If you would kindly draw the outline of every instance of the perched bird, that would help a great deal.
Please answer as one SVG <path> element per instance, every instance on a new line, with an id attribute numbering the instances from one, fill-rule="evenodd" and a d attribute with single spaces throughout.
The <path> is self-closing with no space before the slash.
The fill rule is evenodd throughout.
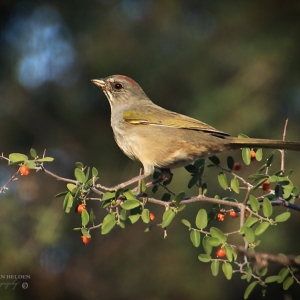
<path id="1" fill-rule="evenodd" d="M 111 109 L 111 126 L 113 130 L 115 139 L 118 145 L 125 154 L 132 159 L 140 161 L 143 165 L 144 171 L 143 175 L 137 176 L 112 189 L 126 186 L 144 178 L 152 174 L 156 168 L 161 170 L 161 177 L 155 182 L 164 181 L 170 178 L 171 174 L 170 169 L 186 166 L 192 163 L 199 158 L 205 158 L 221 152 L 249 147 L 281 149 L 300 151 L 300 143 L 287 141 L 251 138 L 242 138 L 232 137 L 228 134 L 218 130 L 200 121 L 178 113 L 167 110 L 153 103 L 148 97 L 138 83 L 128 77 L 121 75 L 115 75 L 102 79 L 93 79 L 92 82 L 101 88 L 108 99 Z"/>

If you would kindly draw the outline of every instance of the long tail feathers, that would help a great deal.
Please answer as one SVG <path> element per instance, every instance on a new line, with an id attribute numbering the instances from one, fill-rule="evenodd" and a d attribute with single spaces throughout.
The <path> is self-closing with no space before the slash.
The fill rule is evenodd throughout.
<path id="1" fill-rule="evenodd" d="M 230 138 L 230 145 L 235 149 L 248 147 L 249 148 L 264 148 L 279 149 L 283 149 L 296 151 L 300 151 L 300 142 L 295 142 L 276 140 L 263 139 L 245 138 Z"/>

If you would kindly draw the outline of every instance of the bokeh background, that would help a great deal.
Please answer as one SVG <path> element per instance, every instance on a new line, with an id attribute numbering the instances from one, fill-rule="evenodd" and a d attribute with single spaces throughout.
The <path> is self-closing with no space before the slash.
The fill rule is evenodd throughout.
<path id="1" fill-rule="evenodd" d="M 120 0 L 60 1 L 27 1 L 1 0 L 0 7 L 0 151 L 7 155 L 12 152 L 28 153 L 31 146 L 41 154 L 46 148 L 48 155 L 56 159 L 48 168 L 61 176 L 72 178 L 76 161 L 99 168 L 100 182 L 108 187 L 138 174 L 139 164 L 128 159 L 115 144 L 110 126 L 110 108 L 105 96 L 89 79 L 124 73 L 136 80 L 154 102 L 166 108 L 192 116 L 233 135 L 243 132 L 253 137 L 281 139 L 285 120 L 289 118 L 287 140 L 299 140 L 300 110 L 300 1 L 219 1 Z M 210 266 L 199 262 L 197 257 L 201 250 L 194 248 L 189 239 L 189 233 L 180 222 L 181 218 L 194 218 L 200 207 L 212 207 L 199 204 L 189 207 L 172 222 L 166 240 L 158 227 L 144 234 L 145 225 L 140 222 L 124 229 L 117 228 L 104 237 L 97 229 L 92 232 L 92 242 L 86 246 L 81 242 L 80 233 L 71 229 L 80 226 L 80 215 L 73 212 L 65 214 L 62 208 L 62 199 L 54 199 L 54 195 L 66 189 L 64 184 L 41 173 L 33 173 L 11 184 L 5 194 L 0 194 L 0 274 L 30 275 L 29 286 L 25 291 L 19 284 L 15 289 L 0 287 L 0 299 L 144 299 L 149 300 L 172 299 L 242 299 L 247 284 L 237 273 L 230 282 L 221 273 L 215 278 L 211 275 Z M 300 254 L 298 213 L 294 211 L 291 222 L 272 228 L 262 237 L 263 243 L 259 250 L 274 253 Z M 280 285 L 272 284 L 264 299 L 299 299 L 300 288 L 295 285 L 285 293 Z M 171 188 L 177 193 L 183 190 L 190 194 L 194 193 L 186 188 L 189 176 L 185 170 L 177 170 Z M 209 186 L 209 195 L 229 196 L 218 187 L 215 171 L 208 170 L 206 178 Z M 16 170 L 1 160 L 0 165 L 0 184 L 4 184 Z M 286 168 L 298 168 L 299 154 L 287 153 Z M 100 223 L 105 214 L 98 202 L 94 201 L 88 207 L 93 208 Z M 234 219 L 222 222 L 224 231 L 238 225 Z M 149 205 L 159 222 L 162 212 L 160 208 Z M 259 168 L 259 163 L 253 163 L 244 175 Z M 262 293 L 257 287 L 250 299 L 257 299 Z M 292 176 L 296 184 L 300 179 L 299 173 Z M 236 160 L 241 160 L 241 153 L 235 153 Z M 272 269 L 275 273 L 281 268 L 275 265 Z M 221 225 L 215 221 L 214 226 Z"/>

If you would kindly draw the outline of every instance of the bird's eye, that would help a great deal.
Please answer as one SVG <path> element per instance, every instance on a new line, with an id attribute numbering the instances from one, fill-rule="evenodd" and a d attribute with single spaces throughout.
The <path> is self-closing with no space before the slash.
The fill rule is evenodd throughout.
<path id="1" fill-rule="evenodd" d="M 119 90 L 123 88 L 123 85 L 119 83 L 115 83 L 114 85 L 115 89 Z"/>

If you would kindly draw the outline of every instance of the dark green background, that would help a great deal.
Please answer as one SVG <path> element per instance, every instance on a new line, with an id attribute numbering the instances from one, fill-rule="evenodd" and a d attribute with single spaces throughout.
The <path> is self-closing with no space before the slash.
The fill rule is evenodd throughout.
<path id="1" fill-rule="evenodd" d="M 136 80 L 154 102 L 166 108 L 192 116 L 234 136 L 241 132 L 254 137 L 281 139 L 285 120 L 290 118 L 286 139 L 299 141 L 300 79 L 300 1 L 175 1 L 161 0 L 19 1 L 3 0 L 0 5 L 0 149 L 6 156 L 12 152 L 28 153 L 31 146 L 41 154 L 45 148 L 56 161 L 48 167 L 55 173 L 72 179 L 75 161 L 99 168 L 100 182 L 105 185 L 113 185 L 137 174 L 140 165 L 129 160 L 116 146 L 110 127 L 110 110 L 105 95 L 89 80 L 114 74 L 124 74 Z M 62 199 L 53 199 L 54 195 L 66 189 L 65 185 L 41 173 L 33 174 L 11 184 L 9 190 L 0 196 L 0 274 L 27 274 L 31 276 L 28 289 L 24 291 L 19 284 L 15 289 L 0 287 L 1 299 L 142 299 L 150 300 L 167 299 L 242 299 L 247 283 L 237 274 L 228 282 L 221 272 L 215 279 L 211 274 L 209 264 L 200 263 L 197 257 L 201 250 L 194 248 L 189 239 L 189 233 L 180 221 L 181 217 L 193 220 L 200 207 L 211 207 L 198 204 L 191 206 L 175 219 L 169 228 L 166 240 L 158 227 L 148 233 L 143 232 L 145 225 L 140 222 L 123 230 L 116 228 L 108 235 L 102 236 L 99 231 L 92 231 L 92 242 L 86 246 L 82 244 L 79 233 L 71 229 L 80 226 L 80 215 L 73 213 L 65 214 L 62 209 Z M 292 221 L 270 229 L 262 238 L 263 244 L 260 250 L 275 253 L 300 254 L 298 213 L 294 211 Z M 300 290 L 296 285 L 285 293 L 279 285 L 271 284 L 265 299 L 298 299 Z M 190 176 L 183 169 L 175 172 L 173 190 L 177 193 L 185 189 Z M 209 195 L 228 195 L 220 190 L 216 181 L 216 172 L 209 171 L 205 180 L 209 182 Z M 0 184 L 4 184 L 16 170 L 1 160 L 0 171 Z M 300 156 L 295 153 L 287 153 L 286 168 L 297 168 Z M 223 223 L 214 222 L 213 226 L 221 226 L 225 231 L 237 225 L 238 220 L 228 219 Z M 100 223 L 105 214 L 96 201 L 87 206 L 93 207 Z M 149 205 L 158 222 L 163 211 L 159 208 Z M 261 297 L 260 289 L 256 288 L 251 298 Z M 298 173 L 292 177 L 296 185 L 300 178 Z M 253 163 L 251 167 L 254 172 L 260 165 Z M 240 160 L 240 153 L 235 153 L 236 160 Z"/>

